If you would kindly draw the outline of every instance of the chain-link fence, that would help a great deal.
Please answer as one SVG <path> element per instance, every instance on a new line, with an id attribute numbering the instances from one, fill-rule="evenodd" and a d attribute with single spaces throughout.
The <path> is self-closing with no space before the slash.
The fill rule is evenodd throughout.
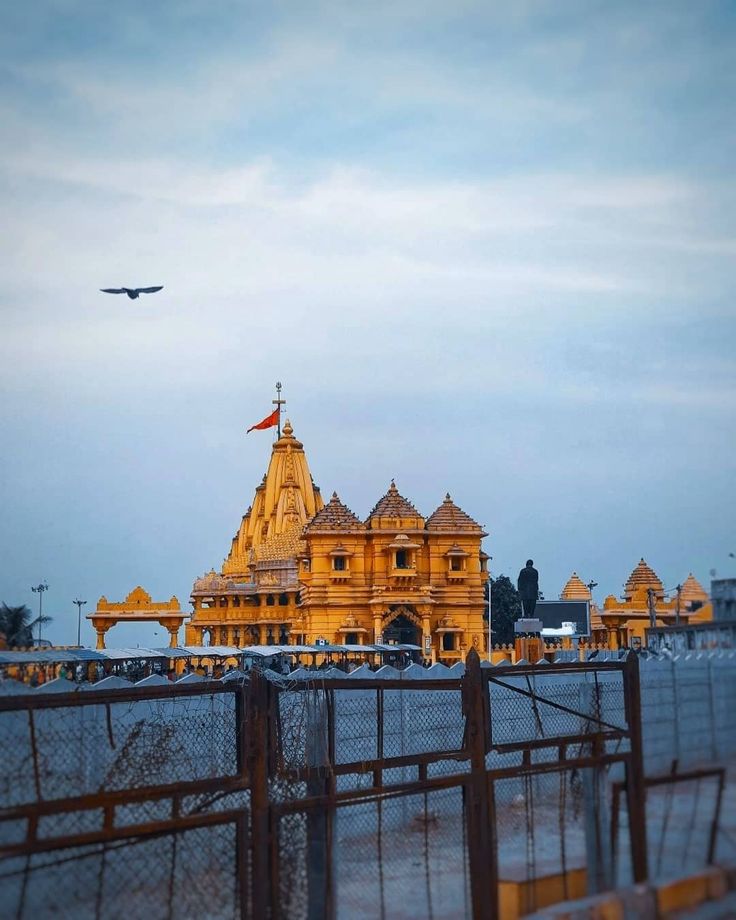
<path id="1" fill-rule="evenodd" d="M 697 757 L 730 756 L 732 709 L 726 702 L 732 672 L 695 662 L 683 681 L 669 663 L 657 668 L 630 655 L 626 660 L 484 667 L 471 654 L 465 674 L 440 678 L 359 677 L 297 680 L 253 674 L 247 682 L 209 683 L 0 698 L 0 743 L 6 768 L 0 777 L 0 900 L 3 916 L 22 918 L 186 917 L 233 918 L 496 917 L 507 909 L 525 913 L 550 902 L 646 877 L 695 866 L 711 855 L 718 812 L 729 793 L 722 771 L 704 771 Z M 678 757 L 667 756 L 664 734 L 674 737 Z"/>
<path id="2" fill-rule="evenodd" d="M 0 701 L 0 739 L 4 768 L 0 777 L 0 887 L 3 918 L 132 918 L 144 916 L 238 918 L 247 899 L 249 793 L 243 759 L 243 689 L 234 685 L 201 685 L 14 697 Z"/>

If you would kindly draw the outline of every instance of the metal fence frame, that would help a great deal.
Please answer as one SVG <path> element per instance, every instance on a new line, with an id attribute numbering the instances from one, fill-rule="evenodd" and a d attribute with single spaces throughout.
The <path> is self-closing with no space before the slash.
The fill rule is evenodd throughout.
<path id="1" fill-rule="evenodd" d="M 36 800 L 0 809 L 0 821 L 26 821 L 25 839 L 0 846 L 0 858 L 23 857 L 86 845 L 180 834 L 190 829 L 234 822 L 238 834 L 233 874 L 240 888 L 239 917 L 282 918 L 279 892 L 279 821 L 288 814 L 309 814 L 310 837 L 323 875 L 304 910 L 308 917 L 334 917 L 338 907 L 330 857 L 332 819 L 340 807 L 363 802 L 386 802 L 397 797 L 451 789 L 462 789 L 471 910 L 474 920 L 495 920 L 499 917 L 496 827 L 495 784 L 503 779 L 571 770 L 603 771 L 616 762 L 624 765 L 629 819 L 629 840 L 634 880 L 640 882 L 647 878 L 646 825 L 638 658 L 634 654 L 621 661 L 587 662 L 481 667 L 477 654 L 471 650 L 461 679 L 386 679 L 336 678 L 295 682 L 271 680 L 255 670 L 247 682 L 211 682 L 41 695 L 37 693 L 0 697 L 0 719 L 8 712 L 26 712 L 33 758 Z M 213 694 L 234 694 L 236 762 L 235 774 L 127 789 L 100 790 L 91 794 L 44 800 L 33 722 L 39 710 L 97 705 L 105 707 L 109 728 L 111 705 L 192 697 Z M 387 756 L 384 747 L 384 697 L 393 691 L 430 693 L 443 690 L 459 693 L 464 723 L 461 743 L 455 748 Z M 539 674 L 549 678 L 591 674 L 595 677 L 612 673 L 620 675 L 624 704 L 624 725 L 609 724 L 598 712 L 578 711 L 534 692 L 531 681 Z M 581 733 L 555 734 L 500 743 L 493 742 L 492 686 L 503 687 L 530 701 L 542 724 L 549 708 L 583 720 L 586 727 Z M 324 702 L 326 745 L 318 762 L 288 760 L 279 703 L 289 694 L 315 694 Z M 336 758 L 335 694 L 345 690 L 375 694 L 375 756 L 344 763 Z M 38 823 L 44 816 L 84 810 L 103 810 L 102 829 L 50 838 L 38 837 Z M 250 807 L 182 815 L 181 799 L 194 793 L 220 798 L 234 792 L 248 792 Z M 117 806 L 151 800 L 168 802 L 169 818 L 122 826 L 115 822 Z M 491 752 L 521 754 L 521 765 L 495 768 L 488 765 Z M 398 767 L 416 770 L 416 779 L 386 783 L 383 774 Z M 338 781 L 353 775 L 371 776 L 371 786 L 338 789 Z M 431 768 L 442 761 L 457 767 L 434 776 Z M 555 759 L 537 761 L 534 754 L 544 749 L 556 753 Z M 509 678 L 525 679 L 526 687 L 509 683 Z M 611 750 L 609 742 L 627 741 Z M 290 783 L 288 796 L 278 790 Z"/>

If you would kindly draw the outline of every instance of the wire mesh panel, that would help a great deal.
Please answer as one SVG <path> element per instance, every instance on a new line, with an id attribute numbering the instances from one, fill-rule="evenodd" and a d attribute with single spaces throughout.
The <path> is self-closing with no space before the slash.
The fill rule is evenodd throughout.
<path id="1" fill-rule="evenodd" d="M 278 916 L 288 920 L 306 920 L 327 916 L 357 920 L 423 918 L 463 918 L 471 916 L 463 789 L 457 787 L 423 793 L 379 798 L 339 806 L 329 812 L 301 811 L 281 815 L 277 822 L 278 858 Z"/>
<path id="2" fill-rule="evenodd" d="M 539 901 L 538 893 L 543 886 L 556 889 L 559 901 L 580 896 L 586 892 L 586 867 L 588 863 L 586 823 L 594 813 L 589 802 L 586 808 L 585 781 L 579 772 L 562 770 L 535 775 L 528 774 L 519 779 L 503 779 L 494 781 L 498 856 L 498 872 L 500 887 L 512 882 L 519 886 L 523 912 L 532 912 L 546 905 Z"/>
<path id="3" fill-rule="evenodd" d="M 232 776 L 237 772 L 236 711 L 234 692 L 216 692 L 148 699 L 139 694 L 100 704 L 85 701 L 85 695 L 76 694 L 75 705 L 33 706 L 0 712 L 0 746 L 7 757 L 8 770 L 0 778 L 0 799 L 4 807 L 125 789 L 136 789 L 221 776 Z"/>
<path id="4" fill-rule="evenodd" d="M 174 687 L 81 693 L 13 698 L 0 706 L 0 742 L 19 781 L 4 770 L 0 792 L 0 888 L 3 917 L 127 917 L 240 917 L 248 904 L 249 793 L 241 750 L 244 730 L 242 687 Z"/>
<path id="5" fill-rule="evenodd" d="M 218 826 L 197 828 L 173 834 L 42 852 L 27 857 L 8 860 L 0 868 L 0 883 L 3 893 L 2 916 L 28 920 L 51 916 L 71 920 L 103 917 L 109 920 L 151 917 L 189 918 L 199 916 L 220 920 L 233 920 L 240 915 L 239 877 L 232 869 L 236 863 L 237 826 L 231 823 Z"/>

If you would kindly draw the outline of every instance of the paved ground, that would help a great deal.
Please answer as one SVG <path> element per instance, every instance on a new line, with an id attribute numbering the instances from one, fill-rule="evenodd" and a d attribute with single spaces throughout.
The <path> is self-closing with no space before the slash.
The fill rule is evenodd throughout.
<path id="1" fill-rule="evenodd" d="M 721 900 L 709 902 L 698 907 L 692 910 L 670 914 L 667 920 L 684 920 L 684 918 L 691 918 L 699 920 L 734 920 L 736 917 L 736 892 L 732 892 Z"/>

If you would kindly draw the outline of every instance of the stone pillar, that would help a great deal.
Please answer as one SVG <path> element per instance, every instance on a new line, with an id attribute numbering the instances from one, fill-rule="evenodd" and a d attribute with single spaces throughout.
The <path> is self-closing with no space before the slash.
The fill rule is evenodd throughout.
<path id="1" fill-rule="evenodd" d="M 382 614 L 374 614 L 374 642 L 378 642 L 382 641 Z"/>
<path id="2" fill-rule="evenodd" d="M 173 648 L 177 647 L 178 643 L 178 631 L 179 627 L 178 626 L 167 626 L 170 636 L 169 647 Z"/>
<path id="3" fill-rule="evenodd" d="M 619 641 L 618 626 L 613 626 L 615 627 L 608 628 L 608 645 L 611 650 L 618 650 L 619 646 Z"/>
<path id="4" fill-rule="evenodd" d="M 431 657 L 433 663 L 435 663 L 436 657 L 435 651 L 431 644 L 431 633 L 430 616 L 426 614 L 422 616 L 422 658 Z M 429 657 L 426 650 L 428 638 L 430 645 Z"/>
<path id="5" fill-rule="evenodd" d="M 102 627 L 96 627 L 97 640 L 96 645 L 96 650 L 101 650 L 105 649 L 105 636 L 108 626 Z"/>

